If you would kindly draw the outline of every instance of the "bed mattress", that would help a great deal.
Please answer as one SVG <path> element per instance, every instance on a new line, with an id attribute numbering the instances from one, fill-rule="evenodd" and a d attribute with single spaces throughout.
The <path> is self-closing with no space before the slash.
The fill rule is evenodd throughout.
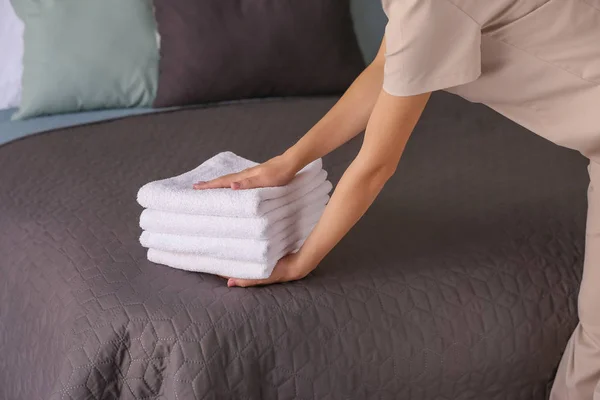
<path id="1" fill-rule="evenodd" d="M 263 161 L 289 147 L 336 102 L 334 98 L 306 98 L 237 104 L 141 116 L 54 131 L 0 146 L 0 398 L 8 400 L 151 399 L 169 400 L 266 399 L 373 399 L 532 400 L 545 398 L 563 348 L 577 321 L 576 299 L 583 258 L 587 178 L 585 159 L 575 152 L 559 148 L 484 108 L 445 94 L 435 94 L 411 139 L 398 169 L 368 213 L 315 271 L 301 281 L 256 288 L 228 288 L 220 277 L 177 270 L 148 262 L 138 240 L 140 207 L 134 198 L 143 183 L 185 172 L 220 151 L 230 150 L 252 160 Z M 358 151 L 361 141 L 359 137 L 323 160 L 334 184 Z"/>

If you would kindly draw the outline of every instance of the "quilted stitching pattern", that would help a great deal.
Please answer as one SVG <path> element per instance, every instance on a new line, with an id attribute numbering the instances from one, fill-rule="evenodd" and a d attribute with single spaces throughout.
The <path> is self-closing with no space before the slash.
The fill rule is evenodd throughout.
<path id="1" fill-rule="evenodd" d="M 483 108 L 470 106 L 447 95 L 435 95 L 407 150 L 399 170 L 369 212 L 317 270 L 300 282 L 261 288 L 227 288 L 220 278 L 170 269 L 149 263 L 137 241 L 139 209 L 134 193 L 145 182 L 187 170 L 218 151 L 229 150 L 262 161 L 286 148 L 332 106 L 334 99 L 302 99 L 253 103 L 153 115 L 63 130 L 16 142 L 0 148 L 0 397 L 4 399 L 128 399 L 193 400 L 232 399 L 543 399 L 566 341 L 576 322 L 576 294 L 581 272 L 585 215 L 586 161 L 578 155 L 552 145 Z M 324 160 L 335 182 L 361 145 L 359 139 Z"/>

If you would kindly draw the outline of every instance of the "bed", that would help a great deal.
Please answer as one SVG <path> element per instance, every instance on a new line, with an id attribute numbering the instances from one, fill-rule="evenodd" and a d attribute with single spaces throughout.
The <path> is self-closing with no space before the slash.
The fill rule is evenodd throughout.
<path id="1" fill-rule="evenodd" d="M 188 170 L 219 151 L 229 150 L 259 162 L 268 159 L 296 140 L 334 104 L 335 98 L 276 99 L 159 113 L 55 130 L 0 146 L 0 398 L 8 400 L 135 399 L 139 400 L 294 399 L 545 400 L 563 348 L 577 321 L 576 300 L 583 260 L 587 178 L 585 159 L 577 153 L 559 148 L 482 107 L 436 92 L 411 139 L 397 172 L 364 218 L 314 272 L 302 281 L 256 288 L 227 288 L 222 278 L 172 269 L 148 262 L 138 241 L 140 208 L 134 197 L 141 184 Z M 360 137 L 323 160 L 334 184 L 360 148 Z"/>

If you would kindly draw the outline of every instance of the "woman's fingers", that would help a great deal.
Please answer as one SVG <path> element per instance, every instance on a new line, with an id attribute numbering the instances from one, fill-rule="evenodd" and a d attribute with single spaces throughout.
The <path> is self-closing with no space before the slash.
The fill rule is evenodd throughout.
<path id="1" fill-rule="evenodd" d="M 271 274 L 268 278 L 262 279 L 253 279 L 231 278 L 227 279 L 227 287 L 245 287 L 266 285 L 280 282 L 285 281 L 282 272 L 281 262 L 278 262 Z"/>
<path id="2" fill-rule="evenodd" d="M 232 182 L 231 187 L 231 188 L 236 190 L 239 189 L 250 189 L 254 188 L 261 187 L 259 177 L 255 176 L 251 176 L 246 178 L 238 180 L 239 181 Z"/>
<path id="3" fill-rule="evenodd" d="M 313 268 L 308 269 L 303 267 L 297 263 L 298 259 L 297 252 L 286 256 L 279 261 L 268 278 L 264 279 L 252 279 L 230 278 L 227 281 L 227 287 L 244 287 L 259 286 L 293 281 L 303 279 Z"/>
<path id="4" fill-rule="evenodd" d="M 238 173 L 225 175 L 221 177 L 205 182 L 198 182 L 193 185 L 193 189 L 205 189 L 224 188 L 231 187 L 232 183 L 245 177 L 248 171 L 243 171 Z"/>
<path id="5" fill-rule="evenodd" d="M 256 175 L 254 170 L 246 170 L 239 173 L 226 175 L 207 182 L 198 182 L 193 185 L 194 189 L 230 188 L 235 190 L 242 189 L 250 189 L 264 186 L 260 175 Z"/>
<path id="6" fill-rule="evenodd" d="M 221 188 L 228 187 L 230 183 L 229 183 L 232 178 L 229 174 L 225 176 L 221 177 L 210 181 L 200 182 L 195 183 L 193 186 L 194 189 L 206 189 Z"/>
<path id="7" fill-rule="evenodd" d="M 273 159 L 264 163 L 245 170 L 238 173 L 230 174 L 217 178 L 207 182 L 198 182 L 193 185 L 194 189 L 230 188 L 234 190 L 279 186 L 289 183 L 293 178 L 296 172 L 291 170 L 284 162 Z"/>
<path id="8" fill-rule="evenodd" d="M 251 280 L 249 279 L 236 279 L 230 278 L 227 282 L 227 287 L 243 287 L 258 286 L 272 284 L 278 282 L 271 278 Z"/>

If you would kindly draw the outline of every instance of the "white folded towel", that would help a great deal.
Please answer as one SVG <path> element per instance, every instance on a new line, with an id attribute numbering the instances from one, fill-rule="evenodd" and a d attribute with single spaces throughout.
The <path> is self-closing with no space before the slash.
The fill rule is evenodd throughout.
<path id="1" fill-rule="evenodd" d="M 228 217 L 182 214 L 150 209 L 145 209 L 142 213 L 140 219 L 140 227 L 148 232 L 193 236 L 252 239 L 269 239 L 276 235 L 292 224 L 313 214 L 318 211 L 322 211 L 329 198 L 328 194 L 332 188 L 332 184 L 327 180 L 315 189 L 298 199 L 288 204 L 268 212 L 261 217 L 247 218 Z"/>
<path id="2" fill-rule="evenodd" d="M 206 273 L 241 279 L 265 279 L 270 276 L 276 263 L 257 263 L 208 257 L 196 254 L 168 252 L 150 248 L 147 253 L 148 260 L 155 263 L 165 265 L 174 268 L 189 271 Z M 295 252 L 302 246 L 304 239 L 290 246 L 285 250 L 283 255 Z"/>
<path id="3" fill-rule="evenodd" d="M 272 264 L 276 262 L 283 256 L 290 245 L 306 238 L 310 233 L 323 212 L 324 206 L 322 209 L 309 216 L 294 223 L 269 240 L 188 236 L 158 233 L 143 231 L 140 237 L 140 243 L 145 247 L 165 251 L 196 254 L 210 257 L 259 263 L 264 264 Z"/>
<path id="4" fill-rule="evenodd" d="M 199 181 L 208 181 L 230 173 L 235 173 L 258 164 L 238 156 L 231 152 L 222 152 L 208 160 L 193 170 L 172 178 L 160 180 L 148 183 L 139 190 L 137 198 L 139 204 L 146 208 L 180 213 L 236 217 L 252 217 L 261 216 L 270 211 L 290 203 L 314 189 L 326 180 L 327 173 L 322 168 L 322 159 L 315 160 L 300 171 L 290 183 L 284 186 L 241 190 L 234 190 L 227 188 L 194 190 L 192 185 Z"/>

